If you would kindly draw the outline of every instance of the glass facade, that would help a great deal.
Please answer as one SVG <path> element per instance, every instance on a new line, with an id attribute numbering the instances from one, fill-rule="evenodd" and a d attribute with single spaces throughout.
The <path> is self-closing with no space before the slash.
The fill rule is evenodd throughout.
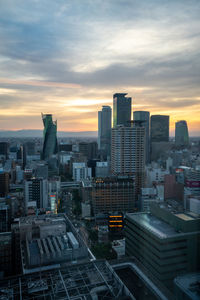
<path id="1" fill-rule="evenodd" d="M 151 118 L 151 142 L 168 142 L 169 140 L 169 116 L 165 115 L 152 115 Z"/>
<path id="2" fill-rule="evenodd" d="M 44 160 L 48 160 L 52 155 L 57 153 L 57 121 L 53 121 L 52 118 L 52 114 L 42 114 L 42 118 L 44 126 L 43 137 L 44 135 L 44 140 L 42 157 Z"/>
<path id="3" fill-rule="evenodd" d="M 176 146 L 188 146 L 189 144 L 189 136 L 188 131 L 187 122 L 183 120 L 176 122 L 175 125 L 175 142 Z"/>
<path id="4" fill-rule="evenodd" d="M 127 93 L 117 93 L 113 95 L 113 126 L 114 128 L 118 125 L 130 126 L 131 116 L 131 112 L 132 98 L 130 97 L 126 97 Z"/>

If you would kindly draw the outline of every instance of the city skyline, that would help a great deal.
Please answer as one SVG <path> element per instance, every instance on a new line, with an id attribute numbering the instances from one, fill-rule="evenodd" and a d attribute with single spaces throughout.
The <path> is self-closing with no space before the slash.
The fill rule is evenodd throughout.
<path id="1" fill-rule="evenodd" d="M 190 136 L 198 136 L 200 127 L 199 114 L 200 110 L 199 85 L 199 53 L 200 45 L 199 30 L 200 22 L 199 18 L 200 6 L 199 1 L 169 1 L 165 3 L 161 1 L 86 1 L 79 1 L 68 3 L 61 1 L 51 2 L 45 0 L 29 2 L 25 1 L 7 1 L 0 5 L 0 36 L 2 42 L 0 48 L 0 129 L 7 130 L 34 129 L 43 129 L 39 113 L 52 113 L 58 121 L 58 130 L 69 131 L 80 131 L 97 130 L 98 124 L 98 112 L 104 104 L 112 107 L 112 94 L 117 93 L 127 93 L 132 99 L 132 111 L 144 110 L 149 112 L 153 115 L 157 114 L 170 115 L 170 136 L 174 135 L 175 123 L 180 120 L 187 120 Z"/>

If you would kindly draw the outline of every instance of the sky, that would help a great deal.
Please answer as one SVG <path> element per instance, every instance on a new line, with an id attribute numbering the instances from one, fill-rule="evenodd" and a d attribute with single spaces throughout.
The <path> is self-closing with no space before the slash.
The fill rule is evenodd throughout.
<path id="1" fill-rule="evenodd" d="M 41 113 L 52 113 L 54 118 L 58 120 L 58 130 L 71 131 L 89 131 L 97 130 L 98 112 L 104 104 L 112 106 L 112 97 L 114 93 L 127 92 L 132 99 L 133 110 L 148 110 L 152 114 L 161 114 L 170 115 L 170 134 L 174 135 L 175 122 L 179 120 L 187 120 L 191 137 L 200 135 L 200 0 L 41 0 L 0 0 L 0 130 L 43 129 Z"/>

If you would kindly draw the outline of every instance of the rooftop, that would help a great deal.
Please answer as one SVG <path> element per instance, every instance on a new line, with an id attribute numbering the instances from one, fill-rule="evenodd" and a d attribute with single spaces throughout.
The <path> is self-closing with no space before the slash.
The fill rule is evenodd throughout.
<path id="1" fill-rule="evenodd" d="M 20 277 L 16 277 L 9 280 L 0 281 L 0 293 L 2 297 L 5 296 L 5 299 L 46 299 L 75 299 L 79 300 L 84 299 L 126 299 L 134 299 L 133 297 L 109 264 L 105 261 L 96 261 L 85 264 L 81 264 L 45 272 L 40 272 Z"/>
<path id="2" fill-rule="evenodd" d="M 52 224 L 56 222 L 66 222 L 64 215 L 62 215 L 56 214 L 58 215 L 52 214 L 53 215 L 49 214 L 47 215 L 43 214 L 45 215 L 32 216 L 28 216 L 20 218 L 20 224 L 33 224 L 31 223 L 38 224 L 43 224 L 48 223 Z"/>
<path id="3" fill-rule="evenodd" d="M 177 286 L 188 296 L 189 296 L 189 299 L 198 300 L 200 299 L 200 273 L 191 273 L 193 274 L 188 274 L 181 276 L 176 277 L 174 281 Z"/>
<path id="4" fill-rule="evenodd" d="M 179 234 L 174 228 L 165 222 L 152 215 L 148 213 L 128 213 L 127 216 L 135 222 L 149 231 L 153 234 L 162 239 L 168 238 L 173 236 Z"/>
<path id="5" fill-rule="evenodd" d="M 178 218 L 183 219 L 185 221 L 195 220 L 194 219 L 193 217 L 183 213 L 179 214 L 175 214 Z"/>

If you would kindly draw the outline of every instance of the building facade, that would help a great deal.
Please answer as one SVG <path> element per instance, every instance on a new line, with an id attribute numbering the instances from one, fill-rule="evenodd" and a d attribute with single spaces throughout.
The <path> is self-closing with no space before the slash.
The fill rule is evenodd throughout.
<path id="1" fill-rule="evenodd" d="M 117 125 L 119 125 L 130 126 L 131 116 L 132 98 L 130 97 L 126 97 L 127 93 L 117 93 L 113 95 L 113 126 L 115 129 Z"/>
<path id="2" fill-rule="evenodd" d="M 195 218 L 192 214 L 186 213 L 177 213 L 166 208 L 162 205 L 154 203 L 150 206 L 151 213 L 141 213 L 127 214 L 126 223 L 126 255 L 134 256 L 142 262 L 152 273 L 155 277 L 168 287 L 173 287 L 173 279 L 177 276 L 186 273 L 195 271 L 199 268 L 200 258 L 200 235 L 199 218 Z"/>
<path id="3" fill-rule="evenodd" d="M 76 162 L 78 163 L 73 163 L 73 179 L 78 182 L 88 178 L 91 178 L 92 176 L 92 172 L 91 168 L 88 168 L 85 162 Z"/>
<path id="4" fill-rule="evenodd" d="M 151 142 L 168 142 L 169 140 L 169 116 L 165 115 L 152 115 L 151 118 L 151 124 L 150 128 L 151 136 Z"/>
<path id="5" fill-rule="evenodd" d="M 110 106 L 103 106 L 101 111 L 98 112 L 98 148 L 101 154 L 106 156 L 110 156 L 111 138 L 111 123 L 112 111 Z"/>
<path id="6" fill-rule="evenodd" d="M 57 153 L 57 121 L 53 121 L 52 118 L 52 114 L 42 114 L 42 118 L 44 126 L 44 132 L 43 130 L 44 139 L 42 157 L 45 161 L 46 160 L 50 159 L 53 155 Z"/>
<path id="7" fill-rule="evenodd" d="M 9 188 L 9 174 L 10 173 L 6 172 L 0 170 L 0 197 L 4 197 L 8 194 Z"/>
<path id="8" fill-rule="evenodd" d="M 118 126 L 117 128 L 113 128 L 112 131 L 111 157 L 111 171 L 113 175 L 128 175 L 132 176 L 137 172 L 144 172 L 145 162 L 145 140 L 146 142 L 145 135 L 145 128 L 136 122 L 132 127 Z"/>
<path id="9" fill-rule="evenodd" d="M 125 178 L 109 177 L 107 178 L 99 178 L 93 181 L 92 186 L 92 202 L 95 215 L 99 213 L 122 212 L 128 212 L 135 211 L 136 205 L 134 198 L 134 180 L 131 178 Z"/>
<path id="10" fill-rule="evenodd" d="M 43 208 L 47 208 L 49 207 L 48 198 L 48 181 L 42 178 L 31 178 L 33 179 L 26 180 L 24 184 L 25 185 L 24 189 L 24 193 L 25 199 L 26 208 L 30 207 Z"/>
<path id="11" fill-rule="evenodd" d="M 176 146 L 188 146 L 189 144 L 189 136 L 188 131 L 187 122 L 183 120 L 176 122 L 175 125 L 175 142 Z"/>
<path id="12" fill-rule="evenodd" d="M 150 139 L 149 135 L 150 131 L 150 113 L 147 111 L 134 111 L 133 114 L 133 120 L 138 121 L 142 121 L 144 122 L 143 125 L 145 127 L 146 141 L 146 165 L 150 160 Z"/>

